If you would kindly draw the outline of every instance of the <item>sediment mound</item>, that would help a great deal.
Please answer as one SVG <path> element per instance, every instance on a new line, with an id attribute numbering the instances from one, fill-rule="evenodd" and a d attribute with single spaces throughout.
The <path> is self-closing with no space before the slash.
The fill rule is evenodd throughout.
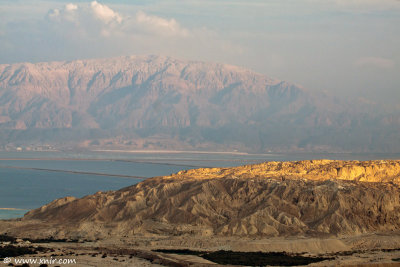
<path id="1" fill-rule="evenodd" d="M 49 204 L 28 213 L 19 221 L 13 221 L 6 227 L 0 225 L 0 231 L 19 236 L 93 239 L 111 236 L 158 235 L 231 236 L 263 237 L 276 236 L 334 236 L 353 235 L 372 232 L 400 230 L 400 161 L 369 161 L 365 162 L 351 161 L 315 160 L 317 161 L 271 162 L 232 168 L 215 168 L 184 171 L 169 176 L 152 178 L 135 185 L 117 191 L 101 192 L 78 199 L 72 197 L 55 200 Z"/>

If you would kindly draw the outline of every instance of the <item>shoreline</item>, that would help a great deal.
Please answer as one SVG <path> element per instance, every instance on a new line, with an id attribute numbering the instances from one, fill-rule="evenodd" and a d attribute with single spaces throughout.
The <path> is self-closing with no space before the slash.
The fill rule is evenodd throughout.
<path id="1" fill-rule="evenodd" d="M 0 210 L 4 210 L 15 211 L 22 211 L 29 210 L 31 209 L 27 209 L 15 208 L 0 208 Z"/>
<path id="2" fill-rule="evenodd" d="M 101 152 L 122 153 L 128 153 L 149 154 L 156 153 L 163 154 L 220 154 L 227 155 L 225 154 L 232 155 L 253 155 L 246 152 L 225 151 L 195 151 L 175 150 L 124 150 L 101 149 L 97 150 L 91 150 L 89 151 L 96 152 Z M 267 155 L 271 155 L 269 154 L 264 154 Z"/>

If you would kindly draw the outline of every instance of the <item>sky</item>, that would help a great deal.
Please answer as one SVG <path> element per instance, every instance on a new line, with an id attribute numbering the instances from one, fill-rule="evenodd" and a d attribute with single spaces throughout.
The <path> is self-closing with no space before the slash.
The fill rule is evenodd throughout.
<path id="1" fill-rule="evenodd" d="M 368 101 L 400 106 L 400 0 L 116 0 L 92 1 L 0 0 L 0 64 L 52 61 L 148 54 L 169 56 L 184 59 L 218 62 L 242 66 L 271 77 L 300 85 L 312 91 L 321 91 L 346 98 L 359 98 Z"/>

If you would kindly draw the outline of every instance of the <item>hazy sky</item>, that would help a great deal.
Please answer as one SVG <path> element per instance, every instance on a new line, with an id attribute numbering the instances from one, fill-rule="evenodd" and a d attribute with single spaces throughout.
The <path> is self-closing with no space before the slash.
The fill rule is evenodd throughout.
<path id="1" fill-rule="evenodd" d="M 347 96 L 359 96 L 374 101 L 400 102 L 400 1 L 396 0 L 212 0 L 159 0 L 49 1 L 0 0 L 0 63 L 52 61 L 140 54 L 160 54 L 186 59 L 223 62 L 243 66 L 272 77 L 299 84 L 312 90 L 322 90 Z"/>

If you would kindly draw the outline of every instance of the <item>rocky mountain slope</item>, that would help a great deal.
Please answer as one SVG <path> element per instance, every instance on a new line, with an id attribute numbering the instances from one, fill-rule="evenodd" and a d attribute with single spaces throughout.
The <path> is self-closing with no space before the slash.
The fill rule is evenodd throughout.
<path id="1" fill-rule="evenodd" d="M 177 235 L 198 236 L 230 236 L 263 237 L 290 236 L 350 236 L 365 233 L 400 230 L 400 161 L 371 161 L 365 162 L 320 160 L 318 161 L 274 162 L 231 168 L 217 168 L 183 171 L 169 176 L 152 178 L 135 185 L 117 191 L 101 192 L 79 199 L 68 197 L 56 200 L 40 208 L 30 212 L 20 221 L 4 222 L 0 224 L 0 232 L 7 232 L 12 235 L 22 236 L 89 239 L 113 237 L 133 237 L 137 235 L 148 235 L 173 236 Z"/>
<path id="2" fill-rule="evenodd" d="M 173 58 L 154 56 L 133 56 L 118 58 L 64 62 L 6 64 L 0 65 L 0 146 L 30 146 L 34 144 L 46 144 L 71 147 L 71 144 L 81 146 L 144 149 L 208 149 L 219 150 L 236 149 L 252 151 L 317 150 L 344 151 L 378 151 L 395 152 L 400 150 L 400 138 L 397 133 L 400 123 L 400 114 L 376 112 L 379 108 L 358 103 L 345 103 L 321 94 L 313 94 L 298 86 L 286 82 L 275 80 L 242 68 L 221 64 L 178 60 Z"/>

